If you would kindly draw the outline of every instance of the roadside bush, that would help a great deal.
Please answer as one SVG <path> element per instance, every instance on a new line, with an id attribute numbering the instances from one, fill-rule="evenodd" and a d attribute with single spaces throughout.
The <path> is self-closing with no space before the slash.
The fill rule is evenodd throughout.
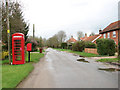
<path id="1" fill-rule="evenodd" d="M 82 52 L 84 50 L 85 46 L 85 42 L 83 41 L 78 41 L 72 45 L 72 50 L 74 51 L 78 51 Z"/>
<path id="2" fill-rule="evenodd" d="M 118 58 L 120 59 L 120 41 L 118 44 L 119 46 L 118 51 L 119 49 L 119 54 L 118 52 L 119 56 Z"/>
<path id="3" fill-rule="evenodd" d="M 85 43 L 85 48 L 96 48 L 96 44 L 93 43 L 89 41 L 88 41 L 86 42 Z"/>
<path id="4" fill-rule="evenodd" d="M 115 55 L 115 50 L 116 52 L 115 48 L 115 44 L 114 40 L 110 39 L 99 39 L 96 41 L 97 45 L 97 50 L 100 55 L 107 55 L 111 56 Z"/>
<path id="5" fill-rule="evenodd" d="M 66 49 L 67 49 L 67 43 L 61 43 L 61 48 Z"/>
<path id="6" fill-rule="evenodd" d="M 7 45 L 2 45 L 2 51 L 7 51 L 8 49 L 8 45 L 6 44 Z"/>
<path id="7" fill-rule="evenodd" d="M 68 45 L 67 48 L 68 49 L 72 50 L 72 45 Z"/>
<path id="8" fill-rule="evenodd" d="M 8 57 L 9 53 L 8 55 L 8 51 L 3 51 L 2 54 L 2 60 L 3 60 Z"/>
<path id="9" fill-rule="evenodd" d="M 32 41 L 29 43 L 32 43 L 32 51 L 37 51 L 37 49 L 38 43 L 36 41 Z"/>

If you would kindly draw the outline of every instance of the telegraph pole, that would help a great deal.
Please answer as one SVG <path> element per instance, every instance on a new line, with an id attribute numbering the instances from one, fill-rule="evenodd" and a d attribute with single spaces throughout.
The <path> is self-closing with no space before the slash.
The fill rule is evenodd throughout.
<path id="1" fill-rule="evenodd" d="M 35 33 L 35 25 L 33 23 L 33 39 L 34 41 Z"/>
<path id="2" fill-rule="evenodd" d="M 7 20 L 7 28 L 8 40 L 8 46 L 9 58 L 9 64 L 11 64 L 11 58 L 10 45 L 10 33 L 9 20 L 9 9 L 8 0 L 6 0 L 6 8 Z"/>

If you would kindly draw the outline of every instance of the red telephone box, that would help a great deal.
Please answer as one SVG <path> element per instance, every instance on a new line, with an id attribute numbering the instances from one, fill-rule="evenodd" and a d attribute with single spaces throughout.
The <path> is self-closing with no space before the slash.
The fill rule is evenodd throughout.
<path id="1" fill-rule="evenodd" d="M 24 48 L 24 34 L 20 33 L 16 33 L 12 35 L 12 51 L 13 63 L 11 64 L 24 64 L 25 63 L 25 59 L 24 55 L 25 57 Z"/>

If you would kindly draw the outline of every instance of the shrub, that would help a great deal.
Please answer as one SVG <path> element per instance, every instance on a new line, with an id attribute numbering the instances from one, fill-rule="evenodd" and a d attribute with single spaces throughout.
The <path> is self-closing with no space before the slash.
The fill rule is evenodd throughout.
<path id="1" fill-rule="evenodd" d="M 118 57 L 119 56 L 118 58 L 120 59 L 120 40 L 118 44 L 119 46 L 118 51 L 119 49 L 118 55 L 119 53 Z"/>
<path id="2" fill-rule="evenodd" d="M 96 44 L 93 43 L 89 41 L 88 41 L 86 42 L 85 43 L 85 48 L 96 48 Z"/>
<path id="3" fill-rule="evenodd" d="M 61 48 L 66 49 L 67 47 L 67 43 L 61 43 Z"/>
<path id="4" fill-rule="evenodd" d="M 85 42 L 83 41 L 78 41 L 72 45 L 72 50 L 74 51 L 78 51 L 82 52 L 84 50 L 85 46 Z"/>
<path id="5" fill-rule="evenodd" d="M 110 39 L 99 39 L 96 41 L 97 45 L 97 50 L 100 55 L 109 55 L 110 56 L 115 55 L 115 44 L 114 40 Z"/>
<path id="6" fill-rule="evenodd" d="M 3 51 L 2 54 L 2 60 L 8 57 L 9 53 L 8 55 L 8 51 Z"/>
<path id="7" fill-rule="evenodd" d="M 2 51 L 7 51 L 8 49 L 8 45 L 6 44 L 7 45 L 2 45 Z"/>
<path id="8" fill-rule="evenodd" d="M 29 43 L 32 43 L 32 51 L 37 51 L 37 49 L 38 43 L 36 41 L 32 41 Z"/>
<path id="9" fill-rule="evenodd" d="M 68 49 L 72 50 L 72 45 L 68 45 L 67 48 Z"/>

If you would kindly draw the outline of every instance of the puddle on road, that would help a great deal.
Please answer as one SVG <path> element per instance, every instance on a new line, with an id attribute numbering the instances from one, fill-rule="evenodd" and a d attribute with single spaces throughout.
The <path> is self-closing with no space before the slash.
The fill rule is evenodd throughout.
<path id="1" fill-rule="evenodd" d="M 98 70 L 101 70 L 111 72 L 120 71 L 120 69 L 116 68 L 98 68 Z"/>
<path id="2" fill-rule="evenodd" d="M 88 63 L 90 63 L 84 59 L 77 59 L 77 61 Z"/>

